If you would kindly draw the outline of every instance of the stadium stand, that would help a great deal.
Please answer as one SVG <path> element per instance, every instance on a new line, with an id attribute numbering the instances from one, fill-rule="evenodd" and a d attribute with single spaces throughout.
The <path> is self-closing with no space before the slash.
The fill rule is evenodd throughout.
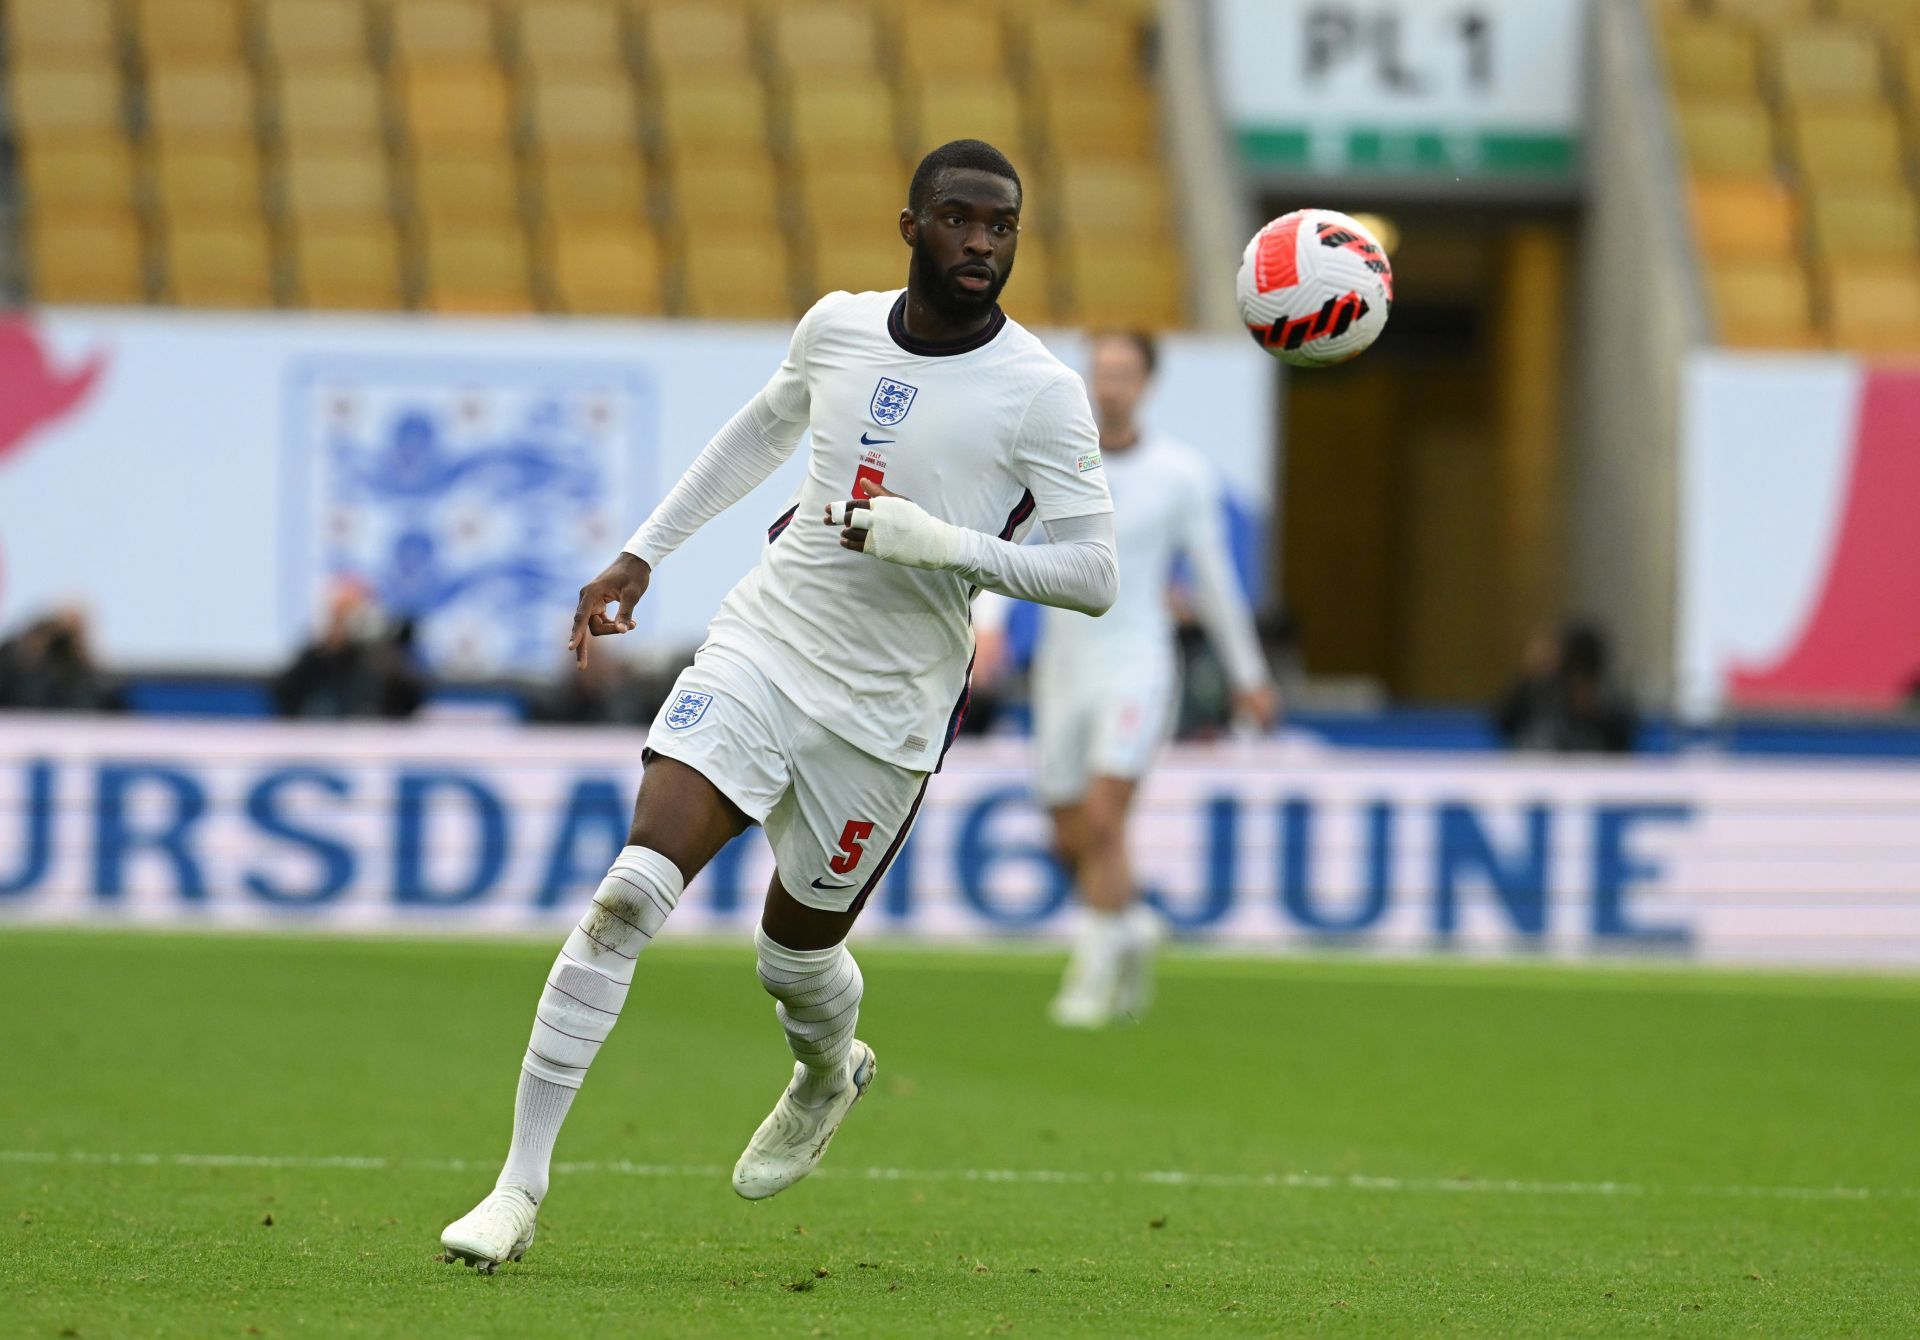
<path id="1" fill-rule="evenodd" d="M 1920 266 L 1920 223 L 1913 152 L 1920 139 L 1920 1 L 1906 0 L 1651 0 L 1650 12 L 1663 49 L 1695 231 L 1724 343 L 1785 348 L 1826 346 L 1876 355 L 1920 353 L 1920 308 L 1913 299 Z"/>
<path id="2" fill-rule="evenodd" d="M 1160 139 L 1149 6 L 1129 0 L 799 0 L 10 0 L 4 7 L 6 132 L 17 168 L 11 182 L 29 301 L 66 301 L 785 316 L 830 286 L 887 287 L 900 283 L 904 259 L 889 222 L 916 157 L 941 140 L 970 134 L 1002 145 L 1021 167 L 1033 199 L 1009 306 L 1029 320 L 1181 324 L 1187 312 Z M 1101 243 L 1116 236 L 1145 245 L 1117 271 L 1106 271 Z M 605 285 L 591 283 L 595 259 L 609 267 Z"/>

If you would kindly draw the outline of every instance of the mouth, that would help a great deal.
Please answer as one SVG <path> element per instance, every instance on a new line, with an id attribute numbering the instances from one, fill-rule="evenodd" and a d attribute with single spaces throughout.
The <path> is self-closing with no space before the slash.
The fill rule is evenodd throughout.
<path id="1" fill-rule="evenodd" d="M 991 288 L 994 280 L 994 271 L 983 265 L 966 265 L 951 271 L 955 284 L 970 292 L 981 293 Z"/>

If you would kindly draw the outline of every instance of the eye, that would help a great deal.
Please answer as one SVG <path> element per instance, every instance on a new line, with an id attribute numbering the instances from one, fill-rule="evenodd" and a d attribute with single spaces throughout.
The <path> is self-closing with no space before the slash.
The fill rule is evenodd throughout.
<path id="1" fill-rule="evenodd" d="M 1003 223 L 993 225 L 993 230 L 997 235 L 1004 236 L 1011 235 L 1014 230 L 1011 226 Z"/>
<path id="2" fill-rule="evenodd" d="M 965 219 L 956 214 L 948 214 L 943 221 L 949 226 L 958 227 L 965 226 Z"/>

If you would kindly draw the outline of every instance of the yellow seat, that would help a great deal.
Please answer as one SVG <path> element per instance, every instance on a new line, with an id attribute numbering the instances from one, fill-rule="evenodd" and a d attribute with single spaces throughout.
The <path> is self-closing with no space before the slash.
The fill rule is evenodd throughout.
<path id="1" fill-rule="evenodd" d="M 626 60 L 620 9 L 604 0 L 542 0 L 538 4 L 523 0 L 512 12 L 513 43 L 520 60 L 530 69 L 550 72 L 562 70 L 623 70 Z"/>
<path id="2" fill-rule="evenodd" d="M 241 64 L 246 58 L 244 14 L 240 0 L 137 0 L 135 26 L 145 58 L 150 65 L 223 62 L 230 64 Z"/>
<path id="3" fill-rule="evenodd" d="M 1159 329 L 1183 324 L 1185 318 L 1181 276 L 1174 255 L 1168 250 L 1102 246 L 1098 240 L 1084 240 L 1067 251 L 1076 316 L 1084 324 L 1099 327 Z"/>
<path id="4" fill-rule="evenodd" d="M 273 261 L 266 231 L 258 215 L 170 218 L 161 232 L 166 299 L 181 306 L 238 309 L 272 306 L 274 301 Z"/>
<path id="5" fill-rule="evenodd" d="M 1713 260 L 1790 256 L 1797 243 L 1798 219 L 1793 194 L 1769 177 L 1740 179 L 1697 179 L 1692 185 L 1691 196 L 1694 221 L 1704 252 Z"/>
<path id="6" fill-rule="evenodd" d="M 1877 102 L 1884 96 L 1885 84 L 1880 45 L 1869 35 L 1860 30 L 1831 24 L 1784 31 L 1774 41 L 1773 52 L 1776 74 L 1783 94 L 1793 102 L 1824 105 Z"/>
<path id="7" fill-rule="evenodd" d="M 160 140 L 250 140 L 255 136 L 257 118 L 253 82 L 248 68 L 238 65 L 179 65 L 150 70 L 147 86 L 147 108 L 151 135 Z"/>
<path id="8" fill-rule="evenodd" d="M 347 216 L 388 218 L 392 210 L 392 186 L 386 155 L 368 147 L 341 146 L 291 150 L 280 164 L 280 181 L 283 203 L 288 214 L 302 220 Z"/>
<path id="9" fill-rule="evenodd" d="M 434 311 L 458 313 L 502 313 L 530 311 L 533 306 L 525 242 L 517 226 L 505 221 L 428 221 L 421 234 L 421 277 L 424 304 Z"/>
<path id="10" fill-rule="evenodd" d="M 570 155 L 550 154 L 535 156 L 530 165 L 540 210 L 556 220 L 645 220 L 647 213 L 646 185 L 641 159 L 633 155 L 603 154 Z"/>
<path id="11" fill-rule="evenodd" d="M 1920 349 L 1920 267 L 1911 262 L 1902 264 L 1852 262 L 1836 265 L 1827 277 L 1826 286 L 1829 331 L 1836 346 L 1868 352 L 1912 352 Z"/>
<path id="12" fill-rule="evenodd" d="M 663 80 L 659 87 L 660 124 L 663 141 L 674 153 L 764 152 L 767 144 L 767 110 L 762 83 L 752 76 L 736 74 L 697 78 Z"/>
<path id="13" fill-rule="evenodd" d="M 30 208 L 71 212 L 88 210 L 123 211 L 133 208 L 135 183 L 133 157 L 126 140 L 115 137 L 23 145 L 20 162 L 26 202 Z"/>
<path id="14" fill-rule="evenodd" d="M 1695 18 L 1666 25 L 1662 33 L 1667 75 L 1671 86 L 1683 96 L 1751 98 L 1758 87 L 1759 58 L 1757 45 L 1751 32 L 1740 24 Z"/>
<path id="15" fill-rule="evenodd" d="M 817 234 L 813 249 L 812 288 L 817 296 L 836 291 L 859 292 L 899 289 L 906 283 L 911 254 L 896 234 L 889 246 L 887 239 L 869 237 L 857 240 L 839 236 Z"/>
<path id="16" fill-rule="evenodd" d="M 1808 204 L 1814 254 L 1832 259 L 1913 258 L 1920 249 L 1920 215 L 1913 194 L 1903 186 L 1871 188 L 1840 188 L 1814 193 Z"/>
<path id="17" fill-rule="evenodd" d="M 391 58 L 399 65 L 491 64 L 497 60 L 492 11 L 486 0 L 399 0 L 386 6 L 390 19 Z"/>
<path id="18" fill-rule="evenodd" d="M 802 209 L 814 234 L 829 239 L 863 235 L 904 251 L 898 232 L 898 218 L 907 201 L 908 174 L 891 164 L 876 167 L 825 163 L 803 174 L 798 183 Z"/>
<path id="19" fill-rule="evenodd" d="M 405 306 L 398 244 L 392 224 L 382 219 L 303 221 L 291 234 L 292 285 L 295 298 L 302 306 L 332 310 L 392 310 Z"/>
<path id="20" fill-rule="evenodd" d="M 638 13 L 647 59 L 658 77 L 724 72 L 751 74 L 754 62 L 746 11 L 740 5 L 723 3 L 669 3 L 664 1 L 643 6 Z"/>
<path id="21" fill-rule="evenodd" d="M 105 62 L 113 60 L 114 20 L 112 0 L 14 0 L 3 9 L 6 49 L 15 68 L 54 61 Z"/>
<path id="22" fill-rule="evenodd" d="M 1096 228 L 1106 235 L 1132 239 L 1161 238 L 1169 229 L 1168 197 L 1156 164 L 1120 160 L 1103 162 L 1075 162 L 1062 166 L 1058 185 L 1060 212 L 1069 225 L 1083 232 Z"/>
<path id="23" fill-rule="evenodd" d="M 258 0 L 260 32 L 265 52 L 281 67 L 318 64 L 352 64 L 368 60 L 369 52 L 366 8 L 357 0 Z"/>
<path id="24" fill-rule="evenodd" d="M 789 261 L 785 245 L 777 231 L 765 228 L 742 231 L 715 230 L 684 236 L 681 307 L 686 315 L 709 318 L 761 320 L 787 317 L 792 314 Z"/>
<path id="25" fill-rule="evenodd" d="M 953 79 L 938 73 L 903 82 L 902 92 L 906 102 L 906 121 L 915 159 L 941 144 L 959 138 L 978 138 L 993 144 L 1017 159 L 1025 142 L 1028 121 L 1024 105 L 1014 86 L 1001 75 Z"/>
<path id="26" fill-rule="evenodd" d="M 623 72 L 538 71 L 524 85 L 529 128 L 533 141 L 544 149 L 562 151 L 596 151 L 631 154 L 638 151 L 639 112 L 633 88 Z"/>
<path id="27" fill-rule="evenodd" d="M 425 218 L 458 221 L 464 216 L 511 216 L 519 206 L 517 178 L 513 159 L 504 151 L 438 152 L 417 157 L 411 165 L 411 197 L 414 209 Z"/>
<path id="28" fill-rule="evenodd" d="M 1816 8 L 1815 0 L 1719 0 L 1714 7 L 1723 14 L 1766 28 L 1779 28 L 1793 25 L 1814 17 Z"/>
<path id="29" fill-rule="evenodd" d="M 1039 102 L 1048 140 L 1056 153 L 1068 157 L 1085 156 L 1152 158 L 1157 153 L 1156 106 L 1149 92 L 1142 87 L 1119 84 L 1098 85 L 1075 82 L 1049 85 Z"/>
<path id="30" fill-rule="evenodd" d="M 267 104 L 279 138 L 291 147 L 314 147 L 345 144 L 373 145 L 381 139 L 385 125 L 378 83 L 369 68 L 331 67 L 311 70 L 291 70 L 271 86 Z"/>
<path id="31" fill-rule="evenodd" d="M 1689 166 L 1697 172 L 1720 175 L 1760 175 L 1772 172 L 1775 166 L 1772 124 L 1757 101 L 1748 99 L 1689 101 L 1678 104 L 1678 132 Z"/>
<path id="32" fill-rule="evenodd" d="M 851 151 L 873 154 L 895 150 L 893 102 L 885 86 L 876 81 L 843 78 L 816 84 L 796 84 L 789 90 L 787 131 L 792 149 L 800 155 L 834 155 Z"/>
<path id="33" fill-rule="evenodd" d="M 14 69 L 7 81 L 13 129 L 26 141 L 48 138 L 96 139 L 126 135 L 122 86 L 118 75 L 112 68 L 81 65 L 51 65 Z"/>
<path id="34" fill-rule="evenodd" d="M 788 0 L 769 13 L 769 37 L 776 65 L 795 78 L 803 79 L 847 74 L 866 75 L 875 71 L 878 48 L 878 33 L 873 10 L 839 3 L 807 3 L 803 0 Z"/>
<path id="35" fill-rule="evenodd" d="M 1895 48 L 1895 63 L 1900 82 L 1903 86 L 1907 107 L 1920 114 L 1920 26 L 1916 26 Z"/>
<path id="36" fill-rule="evenodd" d="M 1891 112 L 1881 106 L 1830 110 L 1816 106 L 1793 109 L 1788 118 L 1790 137 L 1796 151 L 1796 164 L 1803 177 L 1822 186 L 1861 185 L 1897 182 L 1903 178 L 1903 156 L 1899 126 Z"/>
<path id="37" fill-rule="evenodd" d="M 250 142 L 161 145 L 157 146 L 152 162 L 154 197 L 163 215 L 176 216 L 213 213 L 242 214 L 261 209 L 261 171 L 257 152 Z"/>
<path id="38" fill-rule="evenodd" d="M 663 283 L 664 270 L 658 240 L 646 230 L 633 226 L 559 224 L 550 229 L 544 241 L 544 257 L 555 305 L 562 311 L 578 314 L 654 314 L 664 310 Z"/>
<path id="39" fill-rule="evenodd" d="M 1805 348 L 1818 342 L 1812 322 L 1809 286 L 1804 268 L 1794 259 L 1777 259 L 1722 263 L 1711 268 L 1710 277 L 1721 343 L 1739 347 Z"/>
<path id="40" fill-rule="evenodd" d="M 900 18 L 898 54 L 902 71 L 912 77 L 904 82 L 909 89 L 918 81 L 929 78 L 946 80 L 1003 78 L 1009 66 L 1002 25 L 970 3 L 926 4 L 906 7 Z"/>
<path id="41" fill-rule="evenodd" d="M 1090 5 L 1073 7 L 1040 7 L 1032 9 L 1025 32 L 1027 59 L 1032 78 L 1044 82 L 1080 77 L 1135 78 L 1140 72 L 1139 30 L 1132 16 L 1103 7 Z"/>
<path id="42" fill-rule="evenodd" d="M 1920 0 L 1829 0 L 1829 5 L 1835 17 L 1846 20 L 1862 22 L 1882 29 L 1890 34 L 1905 30 L 1920 29 Z"/>
<path id="43" fill-rule="evenodd" d="M 440 67 L 419 66 L 406 70 L 399 81 L 404 123 L 411 141 L 421 149 L 504 146 L 510 137 L 507 89 L 499 68 L 480 64 Z"/>
<path id="44" fill-rule="evenodd" d="M 775 172 L 769 159 L 754 159 L 681 161 L 671 175 L 673 214 L 686 229 L 701 229 L 716 226 L 776 226 L 779 214 Z"/>
<path id="45" fill-rule="evenodd" d="M 139 229 L 132 212 L 89 209 L 76 211 L 32 209 L 27 216 L 26 240 L 32 298 L 43 304 L 133 305 L 146 301 L 145 261 Z"/>

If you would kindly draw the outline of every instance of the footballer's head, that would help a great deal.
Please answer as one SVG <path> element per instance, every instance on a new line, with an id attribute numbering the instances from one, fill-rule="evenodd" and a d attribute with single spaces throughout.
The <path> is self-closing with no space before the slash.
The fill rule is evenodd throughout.
<path id="1" fill-rule="evenodd" d="M 1089 391 L 1104 436 L 1123 436 L 1129 433 L 1139 404 L 1144 397 L 1157 364 L 1157 349 L 1155 339 L 1143 330 L 1106 330 L 1095 333 L 1091 343 Z"/>
<path id="2" fill-rule="evenodd" d="M 917 295 L 947 319 L 962 321 L 990 313 L 1013 269 L 1023 195 L 1019 175 L 1004 154 L 982 140 L 962 139 L 941 145 L 923 157 L 912 177 L 907 208 L 900 215 L 900 230 L 912 250 L 912 283 Z"/>

